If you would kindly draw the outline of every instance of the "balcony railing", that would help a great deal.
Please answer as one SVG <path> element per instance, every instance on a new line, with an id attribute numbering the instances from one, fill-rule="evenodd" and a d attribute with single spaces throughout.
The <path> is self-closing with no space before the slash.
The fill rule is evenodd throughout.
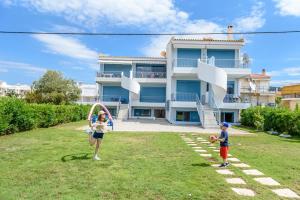
<path id="1" fill-rule="evenodd" d="M 249 87 L 242 87 L 240 88 L 240 92 L 245 93 L 276 93 L 276 89 L 269 87 L 265 87 L 261 86 L 263 87 L 256 87 L 255 90 L 253 90 Z"/>
<path id="2" fill-rule="evenodd" d="M 160 103 L 164 103 L 166 98 L 164 97 L 166 96 L 141 96 L 140 98 L 140 102 L 145 102 Z"/>
<path id="3" fill-rule="evenodd" d="M 166 78 L 166 72 L 143 72 L 139 71 L 137 72 L 136 72 L 134 77 L 137 78 Z"/>
<path id="4" fill-rule="evenodd" d="M 97 77 L 110 78 L 121 78 L 122 74 L 122 71 L 105 71 L 103 72 L 97 72 Z"/>
<path id="5" fill-rule="evenodd" d="M 289 94 L 287 95 L 282 95 L 282 97 L 283 99 L 288 98 L 300 98 L 300 94 Z"/>
<path id="6" fill-rule="evenodd" d="M 246 99 L 244 99 L 233 94 L 226 94 L 226 96 L 224 98 L 223 102 L 226 103 L 250 103 L 250 101 Z"/>
<path id="7" fill-rule="evenodd" d="M 199 96 L 195 93 L 185 93 L 179 92 L 177 93 L 172 93 L 171 98 L 172 101 L 180 101 L 195 102 L 197 101 L 197 96 Z"/>
<path id="8" fill-rule="evenodd" d="M 241 59 L 216 59 L 213 57 L 212 57 L 208 59 L 201 59 L 181 58 L 175 58 L 173 61 L 173 67 L 186 67 L 195 68 L 197 67 L 199 62 L 205 63 L 211 65 L 222 68 L 249 68 L 250 64 L 249 62 L 246 62 Z"/>
<path id="9" fill-rule="evenodd" d="M 122 104 L 126 104 L 128 103 L 128 99 L 120 96 L 114 95 L 104 95 L 99 98 L 104 102 L 121 102 Z"/>

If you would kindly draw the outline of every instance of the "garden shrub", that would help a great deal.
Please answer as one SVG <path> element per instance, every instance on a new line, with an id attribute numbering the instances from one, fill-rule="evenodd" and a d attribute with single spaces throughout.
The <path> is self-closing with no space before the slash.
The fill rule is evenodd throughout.
<path id="1" fill-rule="evenodd" d="M 0 97 L 0 135 L 9 134 L 22 131 L 30 130 L 34 128 L 45 128 L 57 125 L 59 124 L 77 121 L 84 119 L 86 119 L 90 106 L 80 105 L 63 105 L 41 104 L 31 104 L 27 103 L 21 99 L 16 98 L 12 97 Z"/>
<path id="2" fill-rule="evenodd" d="M 282 133 L 286 133 L 292 135 L 296 135 L 300 136 L 300 111 L 292 111 L 285 108 L 260 107 L 252 107 L 242 111 L 241 116 L 241 124 L 246 126 L 258 128 L 258 126 L 263 125 L 263 127 L 259 127 L 266 131 L 271 131 L 269 130 L 276 131 Z"/>

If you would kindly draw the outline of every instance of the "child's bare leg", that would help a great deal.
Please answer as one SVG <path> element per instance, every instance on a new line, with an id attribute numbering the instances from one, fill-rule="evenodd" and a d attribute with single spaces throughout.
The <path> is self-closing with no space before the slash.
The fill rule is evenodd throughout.
<path id="1" fill-rule="evenodd" d="M 89 142 L 92 147 L 96 142 L 96 139 L 92 137 L 94 136 L 90 135 L 89 136 Z"/>
<path id="2" fill-rule="evenodd" d="M 95 154 L 93 155 L 97 155 L 98 154 L 101 142 L 101 141 L 102 140 L 98 139 L 96 141 Z"/>

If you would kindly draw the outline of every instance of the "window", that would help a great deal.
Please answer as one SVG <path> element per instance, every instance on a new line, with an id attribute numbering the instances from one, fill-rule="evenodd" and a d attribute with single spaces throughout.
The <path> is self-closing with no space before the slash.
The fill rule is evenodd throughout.
<path id="1" fill-rule="evenodd" d="M 134 109 L 134 116 L 141 117 L 151 117 L 151 109 Z"/>
<path id="2" fill-rule="evenodd" d="M 234 94 L 235 86 L 235 82 L 233 81 L 228 81 L 227 84 L 227 94 Z"/>
<path id="3" fill-rule="evenodd" d="M 166 96 L 166 87 L 146 87 L 142 86 L 141 88 L 140 95 L 140 102 L 165 102 Z"/>
<path id="4" fill-rule="evenodd" d="M 191 122 L 199 122 L 200 120 L 199 121 L 199 116 L 197 112 L 195 111 L 177 111 L 176 114 L 176 121 Z"/>
<path id="5" fill-rule="evenodd" d="M 221 121 L 224 122 L 234 123 L 234 112 L 221 112 Z"/>

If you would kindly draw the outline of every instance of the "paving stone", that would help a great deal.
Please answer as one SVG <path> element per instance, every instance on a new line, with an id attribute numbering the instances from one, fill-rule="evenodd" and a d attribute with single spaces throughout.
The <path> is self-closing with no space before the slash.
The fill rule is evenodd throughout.
<path id="1" fill-rule="evenodd" d="M 204 138 L 200 137 L 197 137 L 198 140 L 202 140 Z"/>
<path id="2" fill-rule="evenodd" d="M 212 149 L 216 149 L 216 147 L 212 146 L 208 147 L 208 148 Z"/>
<path id="3" fill-rule="evenodd" d="M 221 150 L 216 149 L 212 151 L 216 152 L 219 152 Z"/>
<path id="4" fill-rule="evenodd" d="M 231 171 L 227 169 L 219 169 L 221 170 L 216 170 L 217 173 L 224 175 L 234 175 L 234 172 Z"/>
<path id="5" fill-rule="evenodd" d="M 300 196 L 291 190 L 287 188 L 283 188 L 285 189 L 276 189 L 272 190 L 274 193 L 281 197 L 292 198 L 296 199 L 300 199 Z"/>
<path id="6" fill-rule="evenodd" d="M 258 176 L 265 175 L 263 173 L 255 169 L 251 169 L 247 170 L 242 170 L 245 174 L 254 176 Z"/>
<path id="7" fill-rule="evenodd" d="M 205 157 L 212 157 L 212 155 L 210 154 L 200 154 L 200 156 Z"/>
<path id="8" fill-rule="evenodd" d="M 205 150 L 201 149 L 199 150 L 193 150 L 196 152 L 208 152 Z"/>
<path id="9" fill-rule="evenodd" d="M 232 163 L 233 166 L 240 168 L 249 168 L 250 166 L 244 163 Z"/>
<path id="10" fill-rule="evenodd" d="M 230 184 L 243 184 L 243 185 L 247 183 L 242 179 L 240 178 L 226 178 L 226 182 Z"/>
<path id="11" fill-rule="evenodd" d="M 200 142 L 203 144 L 209 144 L 211 142 L 202 141 L 204 142 Z"/>
<path id="12" fill-rule="evenodd" d="M 255 192 L 253 190 L 244 188 L 230 188 L 239 195 L 244 196 L 251 196 L 251 197 L 255 196 Z"/>
<path id="13" fill-rule="evenodd" d="M 233 162 L 240 162 L 240 160 L 236 158 L 229 158 L 226 160 Z"/>
<path id="14" fill-rule="evenodd" d="M 197 146 L 197 144 L 192 144 L 194 143 L 190 144 L 187 145 L 191 146 Z"/>
<path id="15" fill-rule="evenodd" d="M 221 165 L 219 164 L 213 164 L 210 166 L 215 167 L 219 167 Z"/>
<path id="16" fill-rule="evenodd" d="M 202 147 L 196 146 L 195 146 L 191 148 L 198 149 L 202 149 Z"/>
<path id="17" fill-rule="evenodd" d="M 263 185 L 274 186 L 279 186 L 280 184 L 276 181 L 270 177 L 264 177 L 260 178 L 255 178 L 253 179 Z"/>

